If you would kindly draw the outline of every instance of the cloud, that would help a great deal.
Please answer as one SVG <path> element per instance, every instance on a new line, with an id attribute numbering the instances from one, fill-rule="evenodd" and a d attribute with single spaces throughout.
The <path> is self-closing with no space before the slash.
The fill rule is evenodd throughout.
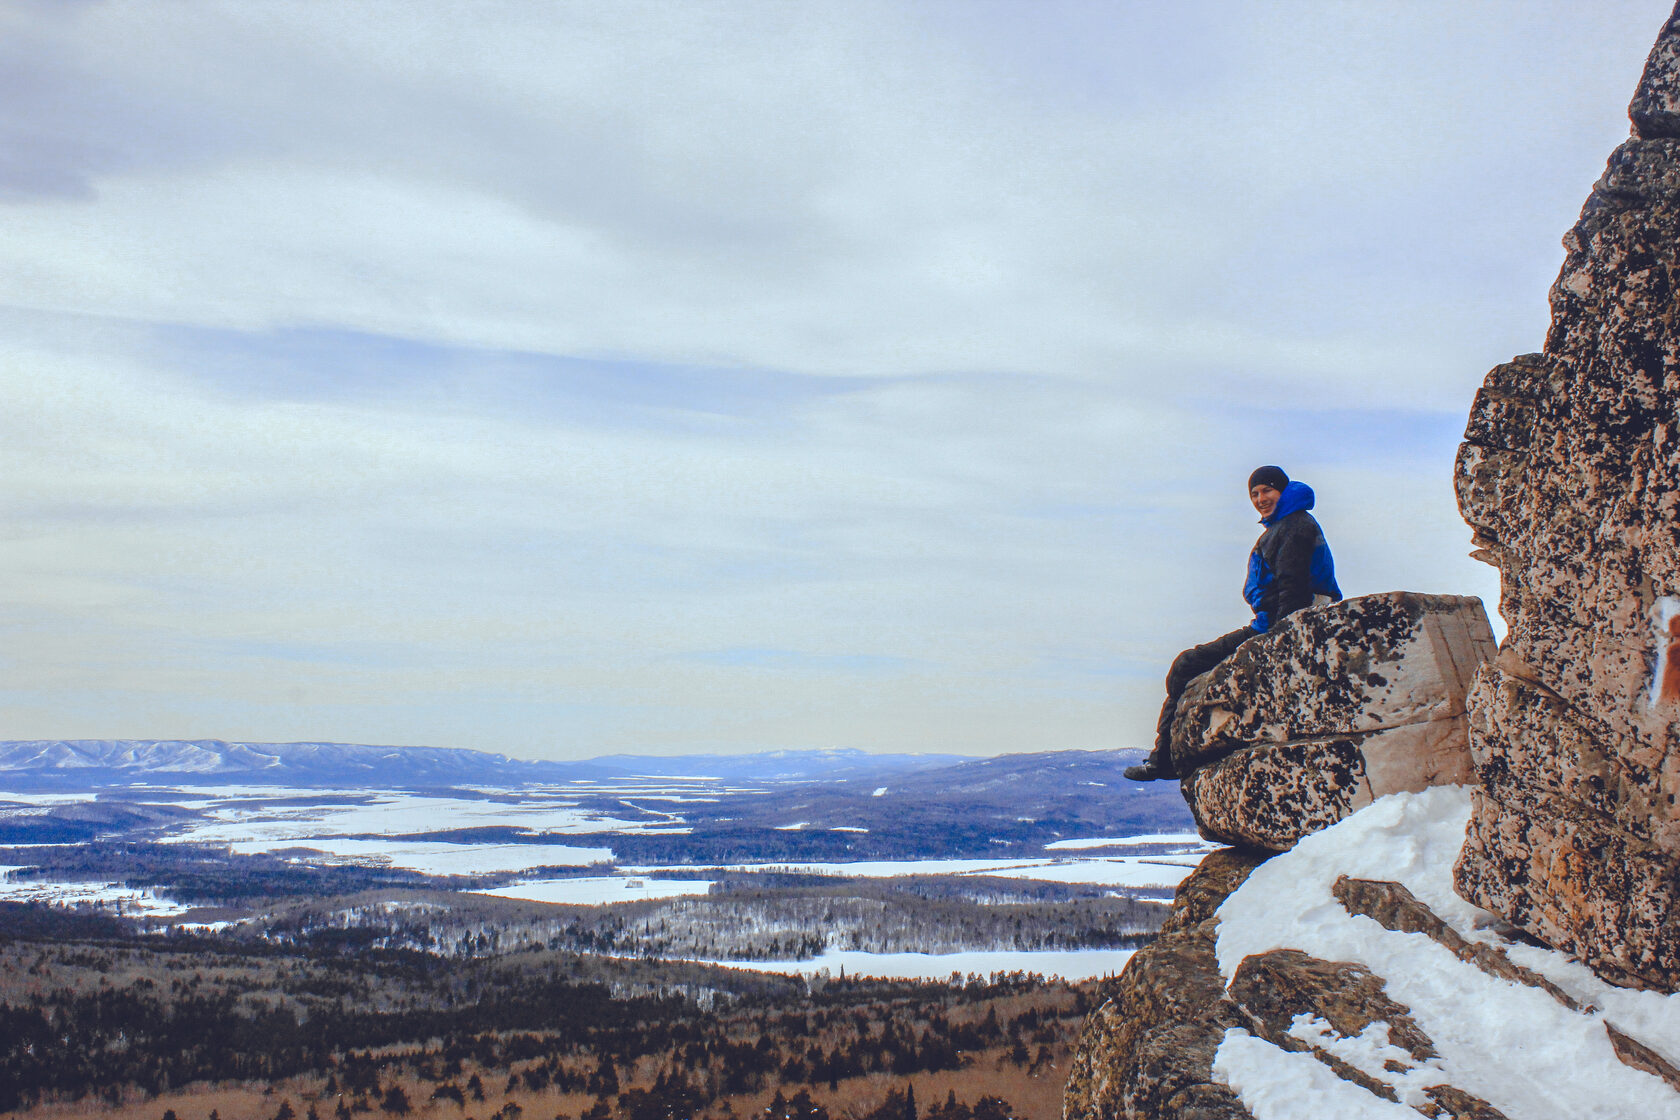
<path id="1" fill-rule="evenodd" d="M 445 743 L 533 755 L 803 745 L 980 750 L 1141 743 L 1170 654 L 1243 621 L 1239 573 L 1255 528 L 1239 484 L 1256 462 L 1278 461 L 1312 484 L 1348 590 L 1492 591 L 1491 575 L 1468 560 L 1450 489 L 1450 460 L 1470 394 L 1489 365 L 1539 345 L 1558 242 L 1612 144 L 1662 4 L 1139 6 L 1100 4 L 273 4 L 12 4 L 0 17 L 0 466 L 7 478 L 0 601 L 15 650 L 0 708 L 13 735 L 203 735 Z"/>
<path id="2" fill-rule="evenodd" d="M 70 359 L 43 343 L 0 370 L 10 407 L 0 425 L 0 467 L 12 481 L 4 587 L 31 665 L 13 667 L 14 704 L 57 687 L 81 701 L 74 725 L 116 735 L 100 704 L 164 733 L 363 738 L 483 745 L 539 753 L 557 743 L 628 749 L 831 743 L 1000 750 L 1040 739 L 1097 744 L 1141 736 L 1163 661 L 1182 643 L 1241 623 L 1240 570 L 1253 529 L 1239 481 L 1276 433 L 1337 428 L 1321 418 L 1204 413 L 1130 403 L 1088 383 L 1027 377 L 794 380 L 768 412 L 723 372 L 685 382 L 682 370 L 621 371 L 605 384 L 589 368 L 554 362 L 537 389 L 527 370 L 508 389 L 527 409 L 459 407 L 494 400 L 510 356 L 400 345 L 392 361 L 435 372 L 406 389 L 369 374 L 378 391 L 299 400 L 191 373 L 236 348 L 219 332 L 201 354 L 171 331 L 162 369 L 135 362 L 127 337 L 96 362 L 82 330 Z M 1400 415 L 1387 428 L 1413 435 L 1346 467 L 1340 439 L 1293 469 L 1316 484 L 1352 590 L 1384 589 L 1360 553 L 1384 559 L 1398 584 L 1452 590 L 1480 577 L 1458 548 L 1465 531 L 1421 487 L 1409 500 L 1372 503 L 1371 492 L 1451 451 L 1450 423 Z M 373 339 L 312 339 L 310 359 L 354 370 Z M 238 352 L 294 354 L 294 339 L 244 336 Z M 579 392 L 608 399 L 572 415 Z M 1370 521 L 1352 503 L 1383 510 Z"/>
<path id="3" fill-rule="evenodd" d="M 845 375 L 997 370 L 1097 378 L 1151 393 L 1153 367 L 1235 368 L 1284 388 L 1352 401 L 1458 401 L 1470 376 L 1454 363 L 1467 334 L 1539 327 L 1542 304 L 1506 291 L 1492 300 L 1477 282 L 1490 268 L 1543 283 L 1557 260 L 1549 232 L 1541 273 L 1506 216 L 1513 207 L 1576 205 L 1619 127 L 1613 113 L 1585 114 L 1580 82 L 1627 86 L 1649 32 L 1628 11 L 1597 8 L 1567 28 L 1556 9 L 1426 7 L 1377 13 L 1356 6 L 1110 18 L 1087 5 L 1050 6 L 1052 35 L 1012 7 L 834 5 L 793 12 L 775 4 L 496 6 L 467 20 L 458 8 L 239 4 L 174 8 L 115 3 L 14 18 L 13 51 L 36 61 L 17 72 L 10 130 L 58 148 L 32 172 L 77 186 L 12 213 L 0 298 L 18 305 L 249 329 L 319 324 L 459 344 Z M 1571 31 L 1624 49 L 1610 80 L 1582 64 Z M 1587 152 L 1571 181 L 1556 164 Z"/>

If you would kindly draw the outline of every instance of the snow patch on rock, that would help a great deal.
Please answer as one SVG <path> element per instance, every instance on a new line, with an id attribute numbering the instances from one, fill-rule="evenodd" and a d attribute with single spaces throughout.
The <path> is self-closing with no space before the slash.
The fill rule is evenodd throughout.
<path id="1" fill-rule="evenodd" d="M 1680 1094 L 1659 1078 L 1619 1061 L 1606 1028 L 1607 1021 L 1667 1057 L 1680 1052 L 1680 997 L 1611 987 L 1562 953 L 1505 942 L 1497 918 L 1457 897 L 1451 879 L 1472 807 L 1469 788 L 1450 786 L 1383 798 L 1262 865 L 1220 906 L 1216 958 L 1227 984 L 1244 958 L 1276 949 L 1297 949 L 1321 960 L 1356 962 L 1385 980 L 1387 995 L 1407 1008 L 1432 1042 L 1440 1057 L 1384 1071 L 1371 1044 L 1385 1042 L 1384 1034 L 1325 1042 L 1322 1027 L 1311 1041 L 1393 1088 L 1403 1101 L 1424 1102 L 1423 1089 L 1446 1083 L 1475 1094 L 1515 1119 L 1680 1118 Z M 1227 1030 L 1214 1067 L 1215 1075 L 1239 1094 L 1257 1120 L 1333 1116 L 1350 1118 L 1416 1116 L 1416 1112 L 1339 1078 L 1309 1053 L 1291 1053 L 1241 1029 Z M 1490 976 L 1423 934 L 1391 931 L 1369 917 L 1351 915 L 1331 892 L 1336 879 L 1341 876 L 1398 882 L 1467 940 L 1500 945 L 1514 961 L 1543 974 L 1589 1007 L 1573 1011 L 1541 989 Z M 1312 1033 L 1317 1024 L 1297 1022 L 1294 1034 Z"/>

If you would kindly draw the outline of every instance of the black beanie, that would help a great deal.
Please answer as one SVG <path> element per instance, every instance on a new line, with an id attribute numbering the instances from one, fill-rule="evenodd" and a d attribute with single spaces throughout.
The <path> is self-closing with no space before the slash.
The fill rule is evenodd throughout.
<path id="1" fill-rule="evenodd" d="M 1281 492 L 1289 483 L 1289 479 L 1282 469 L 1274 465 L 1266 465 L 1255 469 L 1248 478 L 1248 488 L 1251 492 L 1257 485 L 1268 485 Z"/>

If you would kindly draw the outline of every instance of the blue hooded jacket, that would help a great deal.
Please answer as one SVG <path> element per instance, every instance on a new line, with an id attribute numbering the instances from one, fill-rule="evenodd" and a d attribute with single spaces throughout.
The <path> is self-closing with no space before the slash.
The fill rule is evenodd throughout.
<path id="1" fill-rule="evenodd" d="M 1266 528 L 1251 551 L 1243 596 L 1255 613 L 1252 629 L 1262 634 L 1288 614 L 1311 605 L 1316 595 L 1326 595 L 1334 602 L 1343 598 L 1335 579 L 1333 558 L 1317 522 L 1308 511 L 1314 507 L 1315 497 L 1309 486 L 1293 480 L 1286 485 L 1272 514 L 1260 521 Z"/>

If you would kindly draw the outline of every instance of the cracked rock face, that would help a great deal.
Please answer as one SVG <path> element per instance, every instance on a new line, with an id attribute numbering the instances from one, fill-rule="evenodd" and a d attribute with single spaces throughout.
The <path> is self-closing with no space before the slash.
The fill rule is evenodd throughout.
<path id="1" fill-rule="evenodd" d="M 1496 666 L 1485 670 L 1470 699 L 1472 750 L 1482 785 L 1456 879 L 1460 893 L 1540 938 L 1583 958 L 1607 979 L 1673 991 L 1680 985 L 1680 431 L 1680 17 L 1679 8 L 1661 33 L 1630 109 L 1634 136 L 1615 151 L 1565 243 L 1566 261 L 1551 294 L 1553 318 L 1543 353 L 1521 357 L 1490 372 L 1472 410 L 1455 472 L 1459 503 L 1483 558 L 1499 568 L 1508 633 Z"/>
<path id="2" fill-rule="evenodd" d="M 1406 1102 L 1423 1116 L 1450 1120 L 1507 1120 L 1506 1115 L 1480 1097 L 1451 1084 L 1433 1042 L 1404 1005 L 1388 996 L 1386 980 L 1354 962 L 1322 960 L 1286 947 L 1245 957 L 1227 986 L 1215 960 L 1219 906 L 1267 856 L 1228 849 L 1209 856 L 1178 890 L 1170 916 L 1156 941 L 1136 953 L 1106 991 L 1107 1000 L 1089 1016 L 1076 1049 L 1064 1097 L 1063 1120 L 1253 1120 L 1242 1099 L 1213 1072 L 1216 1055 L 1228 1031 L 1245 1031 L 1284 1050 L 1311 1055 L 1342 1079 L 1362 1088 L 1377 1102 L 1403 1103 L 1394 1083 L 1406 1074 L 1417 1083 Z M 1337 885 L 1337 898 L 1349 913 L 1372 918 L 1387 928 L 1424 934 L 1477 967 L 1518 984 L 1549 987 L 1555 998 L 1569 999 L 1536 974 L 1511 963 L 1499 947 L 1468 943 L 1398 883 L 1343 879 Z M 1623 1062 L 1667 1079 L 1680 1076 L 1659 1053 L 1625 1035 Z M 1381 1069 L 1360 1068 L 1347 1059 L 1349 1040 L 1358 1040 L 1354 1055 L 1384 1049 Z"/>
<path id="3" fill-rule="evenodd" d="M 1468 781 L 1471 775 L 1465 700 L 1473 675 L 1494 653 L 1494 640 L 1479 598 L 1391 592 L 1298 612 L 1267 634 L 1247 641 L 1230 659 L 1191 683 L 1182 697 L 1173 727 L 1172 752 L 1186 798 L 1205 838 L 1250 847 L 1281 851 L 1385 794 Z"/>
<path id="4" fill-rule="evenodd" d="M 1088 1018 L 1077 1047 L 1064 1094 L 1064 1120 L 1253 1120 L 1231 1089 L 1215 1083 L 1210 1070 L 1225 1030 L 1242 1022 L 1227 998 L 1214 954 L 1218 906 L 1265 857 L 1226 850 L 1209 855 L 1179 888 L 1169 917 L 1157 939 L 1136 953 L 1105 993 L 1109 997 Z"/>

